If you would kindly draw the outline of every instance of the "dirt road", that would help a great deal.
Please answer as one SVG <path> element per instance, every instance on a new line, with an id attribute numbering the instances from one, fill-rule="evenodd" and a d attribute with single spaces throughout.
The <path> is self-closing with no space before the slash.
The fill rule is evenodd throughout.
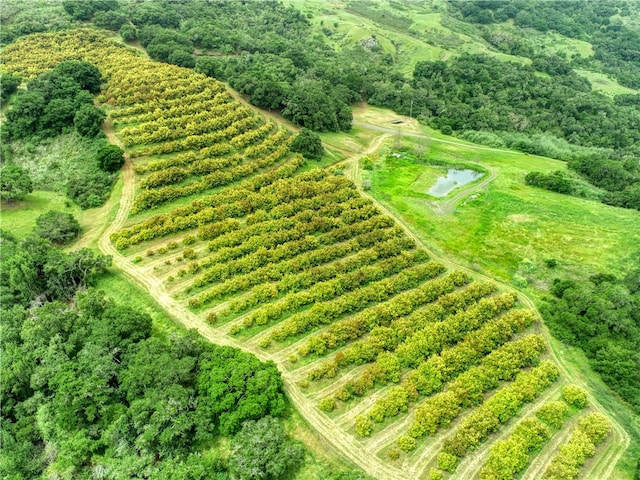
<path id="1" fill-rule="evenodd" d="M 475 278 L 496 284 L 503 288 L 510 290 L 515 290 L 512 286 L 500 283 L 494 279 L 459 264 L 454 260 L 446 256 L 436 254 L 401 216 L 386 205 L 382 203 L 363 189 L 360 174 L 359 160 L 362 156 L 371 153 L 368 148 L 365 153 L 354 156 L 349 160 L 349 169 L 348 176 L 356 185 L 361 194 L 370 199 L 384 214 L 393 218 L 416 243 L 426 250 L 432 258 L 443 263 L 450 269 L 456 269 L 465 271 Z M 597 461 L 590 463 L 590 470 L 581 472 L 583 478 L 597 480 L 610 477 L 618 461 L 630 444 L 631 440 L 629 435 L 620 424 L 608 415 L 606 410 L 593 395 L 589 395 L 590 403 L 594 408 L 610 418 L 612 425 L 611 441 L 614 446 L 607 449 Z M 553 360 L 559 367 L 564 378 L 569 382 L 587 389 L 582 379 L 582 375 L 577 366 L 567 362 L 553 347 L 555 343 L 549 331 L 545 326 L 541 324 L 541 330 L 546 339 L 549 346 L 549 352 Z M 451 141 L 441 140 L 415 133 L 402 133 L 408 136 L 426 139 L 483 150 L 492 150 L 505 151 L 488 147 L 472 146 Z M 541 319 L 541 315 L 533 301 L 521 292 L 517 291 L 520 302 L 526 307 L 535 312 L 537 317 Z M 397 134 L 397 131 L 384 127 L 360 123 L 361 127 L 383 132 L 388 136 L 392 134 Z M 482 188 L 495 178 L 495 172 L 477 186 Z M 472 192 L 468 190 L 460 193 L 458 201 Z M 380 145 L 381 140 L 376 142 L 377 138 L 372 144 Z M 545 462 L 544 458 L 538 458 L 537 462 Z M 463 478 L 456 475 L 451 478 Z M 465 474 L 470 474 L 466 468 Z"/>
<path id="2" fill-rule="evenodd" d="M 161 280 L 145 269 L 139 268 L 118 252 L 109 240 L 110 235 L 124 225 L 133 202 L 135 193 L 134 174 L 130 158 L 125 154 L 125 164 L 122 171 L 123 185 L 119 208 L 114 219 L 101 235 L 98 244 L 102 252 L 113 257 L 113 265 L 118 268 L 134 282 L 149 292 L 170 316 L 188 328 L 195 328 L 203 337 L 216 344 L 233 346 L 252 353 L 262 360 L 273 360 L 280 364 L 287 395 L 311 426 L 321 434 L 338 455 L 346 458 L 358 465 L 368 474 L 380 480 L 413 479 L 425 472 L 394 468 L 376 456 L 357 439 L 340 428 L 329 418 L 316 408 L 294 381 L 295 375 L 288 373 L 282 364 L 284 360 L 276 354 L 271 354 L 256 346 L 254 342 L 241 342 L 227 335 L 225 330 L 213 328 L 173 298 L 165 289 Z M 494 280 L 459 265 L 449 258 L 442 258 L 430 251 L 424 242 L 400 216 L 364 191 L 360 180 L 359 161 L 362 156 L 376 151 L 385 139 L 398 132 L 383 127 L 371 126 L 384 134 L 374 139 L 366 150 L 350 159 L 350 175 L 362 194 L 370 199 L 380 210 L 394 219 L 416 243 L 429 251 L 433 258 L 439 260 L 452 269 L 466 270 L 476 278 L 494 282 Z M 621 426 L 613 422 L 616 448 L 592 468 L 599 475 L 610 473 L 630 442 L 629 437 Z M 555 360 L 561 368 L 566 378 L 579 383 L 579 375 L 572 371 L 572 366 L 564 364 L 561 357 L 552 351 Z M 107 136 L 112 143 L 121 145 L 111 128 L 107 128 Z M 531 300 L 520 293 L 520 299 L 526 306 L 535 310 L 535 306 Z M 592 397 L 591 402 L 596 408 L 605 411 Z M 429 138 L 433 141 L 456 144 L 448 141 Z M 476 147 L 483 149 L 494 150 L 487 147 Z M 545 328 L 545 336 L 550 337 Z M 493 178 L 486 178 L 487 183 Z M 593 477 L 590 472 L 584 472 Z"/>

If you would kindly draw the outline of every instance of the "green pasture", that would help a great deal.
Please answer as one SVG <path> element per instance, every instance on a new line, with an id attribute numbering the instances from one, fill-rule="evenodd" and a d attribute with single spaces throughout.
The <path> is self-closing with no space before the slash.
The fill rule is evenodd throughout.
<path id="1" fill-rule="evenodd" d="M 638 94 L 638 91 L 631 88 L 620 85 L 617 81 L 602 73 L 579 69 L 575 69 L 576 73 L 585 78 L 591 83 L 593 89 L 604 93 L 611 96 L 622 94 Z"/>
<path id="2" fill-rule="evenodd" d="M 36 225 L 36 218 L 47 211 L 52 210 L 73 214 L 77 219 L 81 209 L 74 204 L 62 194 L 50 191 L 36 190 L 21 200 L 10 203 L 3 202 L 0 208 L 0 225 L 2 229 L 10 233 L 18 238 L 22 238 L 29 234 Z"/>
<path id="3" fill-rule="evenodd" d="M 118 207 L 122 188 L 122 181 L 118 180 L 115 184 L 107 201 L 103 206 L 86 210 L 82 210 L 62 193 L 43 190 L 35 190 L 30 194 L 26 195 L 22 200 L 11 203 L 2 202 L 0 206 L 0 227 L 18 238 L 22 238 L 31 233 L 36 224 L 37 217 L 50 210 L 72 214 L 79 222 L 82 230 L 79 237 L 65 248 L 72 250 L 82 247 L 88 247 L 97 248 L 97 239 L 114 218 Z"/>
<path id="4" fill-rule="evenodd" d="M 401 158 L 381 154 L 371 176 L 372 183 L 371 194 L 400 214 L 428 244 L 444 255 L 458 259 L 469 266 L 520 288 L 531 287 L 539 292 L 556 276 L 573 276 L 580 277 L 602 271 L 621 273 L 625 271 L 626 262 L 640 251 L 640 212 L 607 206 L 600 203 L 550 192 L 525 185 L 524 176 L 531 171 L 547 172 L 566 169 L 565 162 L 513 152 L 481 150 L 461 145 L 452 145 L 431 141 L 428 148 L 426 164 L 406 156 Z M 476 163 L 498 175 L 486 188 L 474 192 L 472 187 L 451 213 L 442 214 L 439 207 L 446 204 L 448 198 L 457 194 L 457 189 L 442 199 L 434 199 L 415 191 L 415 183 L 425 176 L 433 179 L 433 166 L 427 165 L 430 159 L 458 163 L 462 161 Z M 416 148 L 423 140 L 404 137 L 405 147 Z M 557 266 L 551 269 L 544 260 L 556 260 Z M 394 149 L 387 146 L 387 153 Z"/>

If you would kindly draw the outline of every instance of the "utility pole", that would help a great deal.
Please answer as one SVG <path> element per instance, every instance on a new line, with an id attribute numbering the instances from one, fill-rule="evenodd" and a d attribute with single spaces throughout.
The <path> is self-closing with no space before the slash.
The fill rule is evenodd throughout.
<path id="1" fill-rule="evenodd" d="M 412 118 L 412 113 L 413 103 L 413 99 L 411 99 L 410 106 L 410 118 Z"/>

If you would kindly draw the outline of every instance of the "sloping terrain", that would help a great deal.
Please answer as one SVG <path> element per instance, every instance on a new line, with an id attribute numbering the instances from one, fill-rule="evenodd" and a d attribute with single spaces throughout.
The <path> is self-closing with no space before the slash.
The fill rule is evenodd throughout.
<path id="1" fill-rule="evenodd" d="M 236 102 L 219 82 L 184 68 L 148 61 L 93 29 L 30 37 L 7 48 L 3 56 L 6 69 L 27 79 L 65 59 L 78 57 L 96 63 L 106 80 L 99 102 L 109 105 L 110 139 L 128 149 L 120 210 L 99 245 L 127 275 L 144 286 L 176 319 L 216 343 L 233 345 L 279 364 L 289 396 L 308 421 L 340 452 L 377 478 L 418 478 L 450 472 L 453 478 L 488 477 L 495 440 L 517 441 L 515 432 L 522 424 L 542 422 L 540 442 L 518 459 L 522 471 L 546 442 L 564 443 L 576 419 L 601 408 L 595 401 L 576 402 L 563 386 L 572 379 L 548 349 L 538 317 L 529 300 L 492 281 L 436 258 L 382 207 L 363 194 L 338 170 L 316 168 L 288 150 L 292 134 Z M 611 470 L 629 442 L 624 430 L 616 424 L 599 416 L 593 447 L 602 441 L 607 455 L 587 464 L 584 474 L 593 476 Z M 542 471 L 556 453 L 546 449 L 534 467 Z"/>

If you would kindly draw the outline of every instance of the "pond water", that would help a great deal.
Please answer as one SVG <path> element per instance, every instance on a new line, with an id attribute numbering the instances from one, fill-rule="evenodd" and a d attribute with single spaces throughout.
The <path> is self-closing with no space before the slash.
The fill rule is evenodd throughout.
<path id="1" fill-rule="evenodd" d="M 438 197 L 443 197 L 456 188 L 467 184 L 481 177 L 484 173 L 469 169 L 459 169 L 449 168 L 446 176 L 438 178 L 436 182 L 430 189 L 428 192 L 431 195 Z"/>

